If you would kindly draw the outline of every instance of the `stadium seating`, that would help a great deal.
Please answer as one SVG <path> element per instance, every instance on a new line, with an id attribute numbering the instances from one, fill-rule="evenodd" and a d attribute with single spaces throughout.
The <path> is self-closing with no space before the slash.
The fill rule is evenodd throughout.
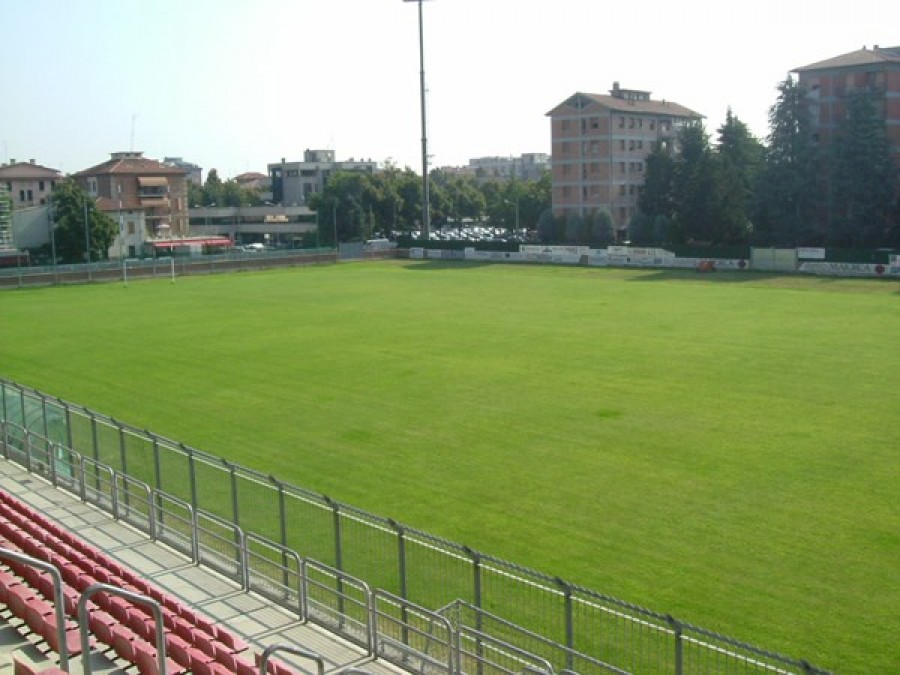
<path id="1" fill-rule="evenodd" d="M 140 577 L 105 554 L 6 492 L 0 490 L 0 545 L 51 564 L 59 570 L 63 580 L 64 611 L 67 618 L 66 643 L 70 656 L 81 653 L 80 636 L 75 621 L 79 596 L 90 585 L 102 583 L 152 598 L 160 604 L 166 631 L 167 673 L 177 675 L 190 671 L 199 675 L 258 675 L 259 656 L 250 654 L 248 644 L 232 633 Z M 96 592 L 90 597 L 93 605 L 89 613 L 89 629 L 94 641 L 111 648 L 118 657 L 137 666 L 140 673 L 158 673 L 155 620 L 149 607 L 110 593 Z M 0 569 L 0 600 L 36 634 L 41 636 L 55 652 L 59 651 L 53 600 L 53 584 L 49 575 L 31 566 L 11 561 L 6 563 L 10 571 Z M 275 675 L 295 675 L 293 670 L 272 660 L 267 670 Z"/>

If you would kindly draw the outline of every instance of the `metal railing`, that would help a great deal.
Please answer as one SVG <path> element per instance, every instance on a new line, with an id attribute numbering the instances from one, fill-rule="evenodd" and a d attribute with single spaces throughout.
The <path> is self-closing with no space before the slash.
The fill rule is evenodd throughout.
<path id="1" fill-rule="evenodd" d="M 335 572 L 335 588 L 341 590 L 342 579 L 352 577 L 422 608 L 441 608 L 458 601 L 473 609 L 470 621 L 460 624 L 474 635 L 494 638 L 546 661 L 557 671 L 661 673 L 717 672 L 756 673 L 825 673 L 807 662 L 786 657 L 536 571 L 485 554 L 342 503 L 78 406 L 0 378 L 0 413 L 6 456 L 29 469 L 31 465 L 59 476 L 69 471 L 81 486 L 81 498 L 107 510 L 119 500 L 116 473 L 144 483 L 153 491 L 156 537 L 197 560 L 217 563 L 225 573 L 243 575 L 242 585 L 282 587 L 286 607 L 297 604 L 289 561 L 292 552 Z M 128 491 L 128 514 L 140 509 L 145 497 Z M 252 571 L 240 558 L 242 548 L 257 567 Z M 170 514 L 162 505 L 177 506 Z M 262 563 L 263 548 L 270 549 Z"/>

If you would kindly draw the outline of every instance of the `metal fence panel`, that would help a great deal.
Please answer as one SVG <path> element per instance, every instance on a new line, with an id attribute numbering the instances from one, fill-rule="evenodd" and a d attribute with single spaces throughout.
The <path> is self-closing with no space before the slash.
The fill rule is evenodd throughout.
<path id="1" fill-rule="evenodd" d="M 245 532 L 252 532 L 271 541 L 284 545 L 283 519 L 282 506 L 283 499 L 278 482 L 251 472 L 238 470 L 234 476 L 234 483 L 236 502 L 237 522 Z"/>
<path id="2" fill-rule="evenodd" d="M 366 579 L 370 585 L 395 593 L 401 592 L 398 533 L 387 521 L 375 518 L 365 512 L 347 506 L 340 508 L 342 544 L 341 570 L 360 578 Z"/>
<path id="3" fill-rule="evenodd" d="M 405 544 L 406 590 L 405 596 L 423 606 L 437 609 L 452 603 L 459 599 L 476 604 L 476 595 L 475 568 L 471 554 L 463 547 L 452 547 L 442 540 L 418 531 L 405 530 L 404 539 Z"/>
<path id="4" fill-rule="evenodd" d="M 80 498 L 149 531 L 151 536 L 241 582 L 244 589 L 253 586 L 291 605 L 296 603 L 301 563 L 308 567 L 314 603 L 330 626 L 363 625 L 362 617 L 342 612 L 361 604 L 353 580 L 365 578 L 382 588 L 373 595 L 381 608 L 372 612 L 384 657 L 432 671 L 453 670 L 454 636 L 465 635 L 465 659 L 479 669 L 510 670 L 519 663 L 525 671 L 550 667 L 582 673 L 630 672 L 645 673 L 824 673 L 805 662 L 792 660 L 489 556 L 254 472 L 148 432 L 133 429 L 104 416 L 0 379 L 0 439 L 4 456 L 79 494 Z M 452 618 L 460 632 L 450 633 L 448 618 L 425 608 L 438 609 Z"/>
<path id="5" fill-rule="evenodd" d="M 303 560 L 301 567 L 303 610 L 304 620 L 310 621 L 324 627 L 371 652 L 372 648 L 371 607 L 371 593 L 367 584 L 337 569 L 309 560 Z"/>
<path id="6" fill-rule="evenodd" d="M 375 648 L 376 655 L 405 669 L 421 673 L 445 673 L 451 675 L 457 670 L 455 656 L 458 651 L 454 630 L 446 618 L 384 591 L 375 590 L 373 607 Z"/>
<path id="7" fill-rule="evenodd" d="M 298 616 L 304 617 L 300 599 L 301 573 L 302 560 L 297 553 L 276 543 L 254 534 L 247 534 L 245 540 L 247 555 L 248 581 L 250 589 L 282 606 L 297 612 Z"/>
<path id="8" fill-rule="evenodd" d="M 336 567 L 336 546 L 334 510 L 322 499 L 303 492 L 291 489 L 285 493 L 286 546 L 296 551 L 305 558 L 312 558 L 330 566 Z"/>

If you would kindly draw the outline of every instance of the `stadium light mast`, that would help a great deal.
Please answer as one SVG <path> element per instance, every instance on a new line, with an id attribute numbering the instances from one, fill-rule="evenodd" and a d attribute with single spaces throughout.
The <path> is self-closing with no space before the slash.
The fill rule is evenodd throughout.
<path id="1" fill-rule="evenodd" d="M 421 140 L 422 150 L 423 195 L 422 214 L 423 237 L 428 241 L 430 234 L 430 202 L 428 168 L 427 139 L 426 110 L 426 101 L 424 57 L 423 10 L 422 5 L 424 0 L 404 0 L 404 2 L 418 2 L 419 47 L 420 65 L 420 89 L 421 123 L 422 136 Z"/>

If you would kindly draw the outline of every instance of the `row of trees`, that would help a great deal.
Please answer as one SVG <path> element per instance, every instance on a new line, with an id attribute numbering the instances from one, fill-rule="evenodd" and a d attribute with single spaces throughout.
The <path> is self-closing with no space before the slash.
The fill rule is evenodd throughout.
<path id="1" fill-rule="evenodd" d="M 335 231 L 339 240 L 367 239 L 379 233 L 416 231 L 421 228 L 423 186 L 421 176 L 408 168 L 402 170 L 390 163 L 379 173 L 350 172 L 335 172 L 329 179 L 323 191 L 310 196 L 309 207 L 318 212 L 322 235 L 325 242 L 332 241 Z M 479 182 L 474 177 L 447 173 L 437 170 L 430 173 L 429 193 L 430 221 L 433 228 L 452 226 L 459 227 L 466 221 L 478 223 L 488 220 L 492 225 L 514 229 L 518 223 L 521 228 L 533 228 L 543 212 L 549 212 L 551 200 L 551 180 L 548 172 L 536 181 L 519 180 Z"/>
<path id="2" fill-rule="evenodd" d="M 188 182 L 188 201 L 191 206 L 214 206 L 233 207 L 258 205 L 262 203 L 262 199 L 258 190 L 242 187 L 234 178 L 222 181 L 214 167 L 208 172 L 206 180 L 202 186 L 192 182 Z"/>
<path id="3" fill-rule="evenodd" d="M 779 85 L 779 97 L 770 111 L 770 133 L 765 146 L 750 134 L 748 127 L 729 110 L 714 147 L 700 124 L 684 127 L 676 147 L 661 145 L 647 158 L 645 182 L 639 198 L 639 212 L 628 228 L 632 240 L 644 243 L 683 243 L 692 241 L 719 244 L 751 244 L 761 246 L 803 246 L 870 247 L 900 245 L 900 174 L 891 157 L 885 123 L 870 96 L 860 92 L 847 98 L 846 112 L 828 143 L 817 144 L 812 132 L 811 106 L 806 91 L 789 77 Z"/>

